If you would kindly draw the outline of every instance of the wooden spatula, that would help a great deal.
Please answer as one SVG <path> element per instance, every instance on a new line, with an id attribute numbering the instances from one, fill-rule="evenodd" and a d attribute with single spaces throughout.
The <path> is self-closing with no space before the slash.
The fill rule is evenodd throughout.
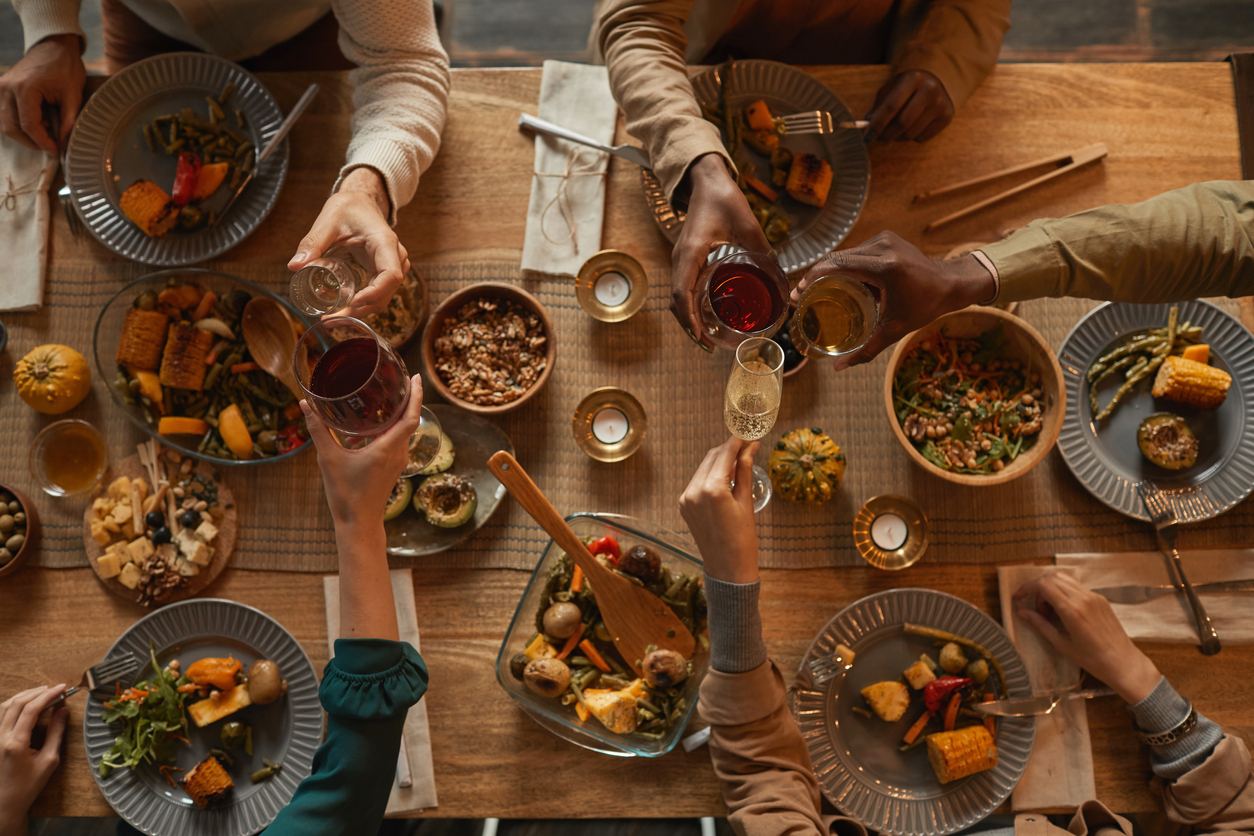
<path id="1" fill-rule="evenodd" d="M 271 299 L 256 296 L 246 304 L 242 316 L 242 332 L 253 359 L 267 372 L 284 384 L 299 401 L 305 397 L 295 377 L 292 364 L 297 342 L 293 330 L 290 316 L 283 306 Z"/>
<path id="2" fill-rule="evenodd" d="M 639 662 L 647 655 L 646 648 L 650 645 L 675 651 L 690 659 L 695 651 L 695 639 L 676 614 L 656 595 L 607 569 L 594 558 L 583 543 L 509 452 L 499 451 L 488 460 L 490 470 L 532 517 L 574 561 L 594 590 L 601 614 L 617 650 L 637 674 L 641 673 Z"/>

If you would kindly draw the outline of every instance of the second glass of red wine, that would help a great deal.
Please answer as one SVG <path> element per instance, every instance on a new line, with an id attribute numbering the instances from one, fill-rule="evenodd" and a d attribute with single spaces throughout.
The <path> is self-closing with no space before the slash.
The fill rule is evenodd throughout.
<path id="1" fill-rule="evenodd" d="M 774 257 L 725 244 L 715 251 L 698 278 L 698 288 L 701 323 L 706 336 L 717 345 L 732 349 L 749 337 L 769 337 L 776 333 L 788 314 L 788 285 L 786 276 Z"/>
<path id="2" fill-rule="evenodd" d="M 298 342 L 293 359 L 293 369 L 311 407 L 327 425 L 341 445 L 349 448 L 361 446 L 388 430 L 405 411 L 410 393 L 410 380 L 405 364 L 389 343 L 380 337 L 366 323 L 354 318 L 341 316 L 327 318 L 308 329 Z M 437 417 L 425 405 L 421 411 L 421 424 L 410 440 L 410 462 L 403 474 L 412 476 L 432 461 L 440 449 L 442 433 Z"/>

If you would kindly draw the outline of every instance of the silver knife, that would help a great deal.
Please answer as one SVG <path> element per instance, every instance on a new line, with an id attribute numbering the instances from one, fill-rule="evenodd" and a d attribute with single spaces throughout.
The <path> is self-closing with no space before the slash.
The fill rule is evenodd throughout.
<path id="1" fill-rule="evenodd" d="M 1114 691 L 1108 687 L 1043 695 L 972 704 L 971 708 L 977 713 L 986 716 L 1024 717 L 1049 714 L 1059 703 L 1066 699 L 1088 699 L 1113 695 Z"/>
<path id="2" fill-rule="evenodd" d="M 551 122 L 523 113 L 518 118 L 518 126 L 534 131 L 557 137 L 593 148 L 606 153 L 618 156 L 646 169 L 651 169 L 651 163 L 643 150 L 634 146 L 626 144 L 614 146 L 604 144 Z"/>
<path id="3" fill-rule="evenodd" d="M 1130 585 L 1094 589 L 1093 591 L 1113 603 L 1126 604 L 1136 604 L 1145 602 L 1161 596 L 1178 593 L 1177 587 L 1169 585 L 1153 586 L 1142 586 Z M 1254 579 L 1194 584 L 1195 593 L 1247 592 L 1254 591 Z"/>

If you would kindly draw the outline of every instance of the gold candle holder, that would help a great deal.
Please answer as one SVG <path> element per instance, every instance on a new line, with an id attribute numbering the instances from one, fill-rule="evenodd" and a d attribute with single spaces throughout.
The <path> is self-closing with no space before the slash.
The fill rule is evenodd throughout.
<path id="1" fill-rule="evenodd" d="M 636 259 L 624 252 L 613 250 L 603 250 L 593 255 L 582 266 L 576 279 L 576 295 L 581 306 L 592 318 L 605 322 L 619 322 L 628 319 L 642 307 L 648 295 L 648 280 L 644 269 Z"/>
<path id="2" fill-rule="evenodd" d="M 871 565 L 884 570 L 899 570 L 911 566 L 923 556 L 928 544 L 929 525 L 926 516 L 915 502 L 903 496 L 889 494 L 873 497 L 862 506 L 853 523 L 853 539 L 859 554 Z"/>
<path id="3" fill-rule="evenodd" d="M 603 387 L 593 391 L 582 400 L 575 411 L 572 428 L 577 445 L 589 456 L 601 462 L 619 462 L 631 456 L 641 445 L 647 432 L 647 417 L 639 401 L 628 392 L 614 387 Z"/>

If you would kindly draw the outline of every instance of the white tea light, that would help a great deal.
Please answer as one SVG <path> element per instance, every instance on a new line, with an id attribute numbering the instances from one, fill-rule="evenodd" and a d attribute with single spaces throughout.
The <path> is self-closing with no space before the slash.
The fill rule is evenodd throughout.
<path id="1" fill-rule="evenodd" d="M 896 514 L 884 513 L 875 518 L 871 526 L 871 535 L 872 539 L 878 547 L 886 551 L 892 551 L 901 547 L 908 538 L 908 527 L 906 521 Z"/>
<path id="2" fill-rule="evenodd" d="M 594 287 L 594 295 L 598 302 L 607 307 L 618 307 L 626 302 L 631 292 L 631 282 L 621 273 L 614 271 L 607 271 L 597 278 Z"/>
<path id="3" fill-rule="evenodd" d="M 601 442 L 605 444 L 617 444 L 621 442 L 627 437 L 629 429 L 629 422 L 626 415 L 619 409 L 612 407 L 605 407 L 596 413 L 592 422 L 592 433 Z"/>

